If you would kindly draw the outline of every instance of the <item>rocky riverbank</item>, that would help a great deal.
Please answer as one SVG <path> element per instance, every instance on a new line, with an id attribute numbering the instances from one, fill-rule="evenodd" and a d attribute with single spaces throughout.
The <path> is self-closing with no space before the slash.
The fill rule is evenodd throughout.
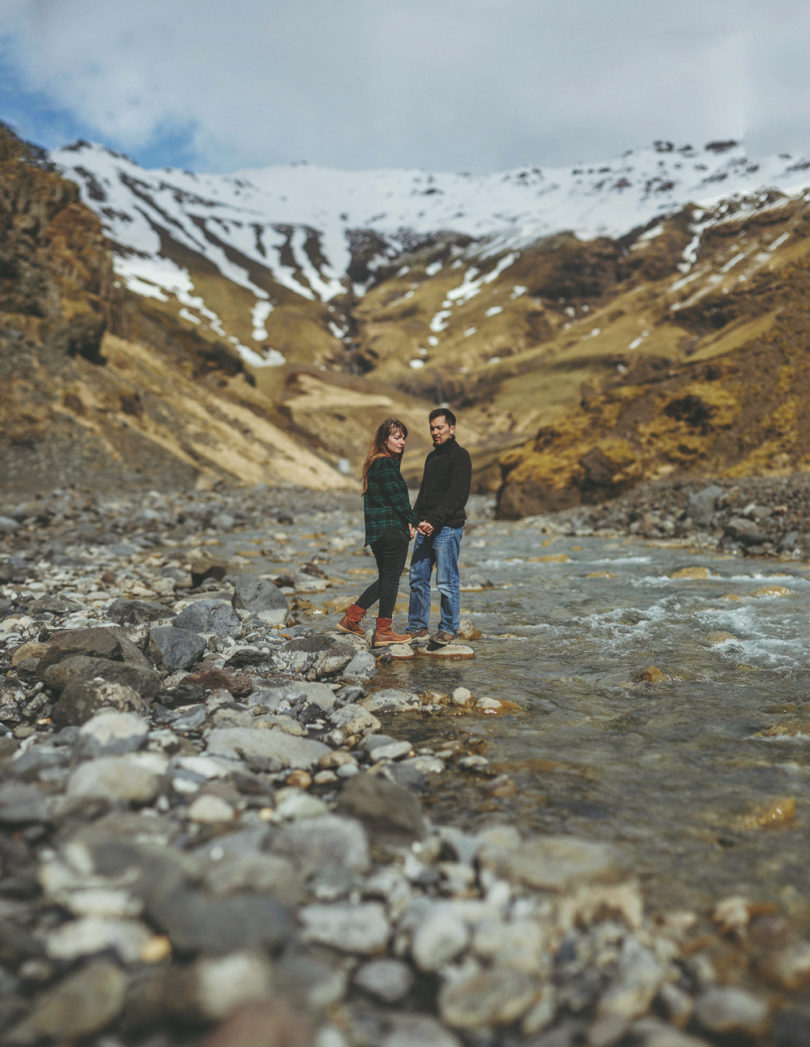
<path id="1" fill-rule="evenodd" d="M 330 562 L 336 551 L 359 545 L 356 498 L 295 490 L 223 490 L 108 498 L 70 490 L 0 507 L 0 765 L 0 986 L 0 1041 L 8 1045 L 71 1044 L 99 1047 L 527 1047 L 697 1047 L 701 1044 L 810 1045 L 810 1016 L 801 994 L 810 982 L 810 943 L 796 940 L 777 907 L 744 898 L 725 898 L 712 913 L 674 912 L 651 919 L 627 856 L 605 843 L 568 836 L 532 836 L 499 821 L 474 834 L 431 822 L 419 800 L 452 769 L 494 786 L 485 757 L 453 741 L 429 748 L 406 737 L 401 725 L 414 717 L 472 717 L 509 711 L 502 699 L 437 688 L 420 694 L 373 687 L 378 662 L 361 640 L 332 631 Z M 662 537 L 676 537 L 684 496 L 703 506 L 710 496 L 697 490 L 589 510 L 589 516 L 560 516 L 554 527 L 629 527 L 649 511 Z M 745 494 L 731 502 L 726 488 L 713 498 L 710 536 L 726 532 L 725 511 L 756 520 Z M 239 531 L 264 533 L 263 560 L 221 542 Z M 793 508 L 769 515 L 791 523 Z M 635 531 L 657 538 L 646 522 Z"/>
<path id="2" fill-rule="evenodd" d="M 570 532 L 632 534 L 651 539 L 677 539 L 691 546 L 751 556 L 776 556 L 794 559 L 810 559 L 810 473 L 800 473 L 777 477 L 748 477 L 735 480 L 642 484 L 620 498 L 596 505 L 579 507 L 552 514 L 547 518 L 551 529 Z"/>

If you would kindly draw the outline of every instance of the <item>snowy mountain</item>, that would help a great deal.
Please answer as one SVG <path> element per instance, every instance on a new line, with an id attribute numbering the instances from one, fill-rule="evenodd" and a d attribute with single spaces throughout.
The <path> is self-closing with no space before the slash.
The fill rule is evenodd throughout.
<path id="1" fill-rule="evenodd" d="M 469 298 L 515 263 L 521 252 L 544 237 L 568 230 L 584 241 L 645 230 L 689 204 L 694 205 L 693 256 L 707 223 L 767 208 L 776 195 L 802 195 L 810 185 L 810 162 L 784 154 L 753 161 L 738 142 L 711 142 L 700 150 L 659 141 L 650 149 L 627 152 L 619 160 L 562 168 L 529 167 L 486 176 L 416 171 L 341 171 L 302 164 L 240 171 L 230 175 L 207 175 L 172 169 L 144 170 L 131 160 L 94 144 L 78 143 L 53 152 L 50 157 L 64 175 L 79 184 L 83 200 L 101 217 L 106 233 L 116 247 L 115 271 L 130 291 L 162 301 L 176 301 L 180 318 L 232 343 L 248 366 L 279 365 L 289 358 L 288 324 L 267 324 L 274 310 L 293 301 L 319 303 L 312 322 L 344 347 L 352 336 L 346 297 L 355 303 L 401 256 L 448 236 L 456 241 L 457 265 L 474 264 L 473 276 L 463 276 L 445 302 Z M 244 313 L 239 321 L 224 316 L 204 274 L 213 272 L 243 291 Z M 428 334 L 434 345 L 447 310 L 437 309 Z"/>
<path id="2" fill-rule="evenodd" d="M 250 483 L 300 483 L 327 489 L 354 486 L 372 428 L 388 415 L 402 418 L 410 430 L 406 477 L 415 483 L 427 445 L 425 417 L 435 403 L 449 403 L 460 412 L 464 444 L 474 456 L 476 490 L 497 493 L 501 515 L 522 515 L 613 496 L 640 482 L 810 470 L 810 434 L 806 405 L 810 392 L 810 163 L 784 155 L 753 162 L 736 142 L 712 142 L 700 151 L 661 142 L 612 162 L 558 170 L 530 168 L 485 177 L 412 171 L 340 172 L 300 165 L 217 176 L 170 170 L 145 171 L 126 158 L 84 143 L 53 153 L 53 162 L 0 123 L 0 221 L 7 278 L 0 285 L 0 483 L 36 490 L 55 484 L 205 484 L 224 477 Z"/>

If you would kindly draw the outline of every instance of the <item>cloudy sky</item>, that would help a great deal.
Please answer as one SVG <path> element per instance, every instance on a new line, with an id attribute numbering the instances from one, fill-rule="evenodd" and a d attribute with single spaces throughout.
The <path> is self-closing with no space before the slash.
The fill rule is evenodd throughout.
<path id="1" fill-rule="evenodd" d="M 752 155 L 779 152 L 810 155 L 810 5 L 804 0 L 475 0 L 109 0 L 0 0 L 0 118 L 28 139 L 48 148 L 84 137 L 125 152 L 145 166 L 178 166 L 221 173 L 246 167 L 298 161 L 350 169 L 404 167 L 489 173 L 528 164 L 555 166 L 611 158 L 660 138 L 698 146 L 717 138 L 744 138 Z"/>

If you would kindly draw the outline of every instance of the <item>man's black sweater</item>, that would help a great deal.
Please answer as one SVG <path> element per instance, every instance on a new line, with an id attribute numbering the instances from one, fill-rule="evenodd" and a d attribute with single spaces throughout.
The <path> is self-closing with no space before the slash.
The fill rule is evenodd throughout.
<path id="1" fill-rule="evenodd" d="M 464 525 L 466 518 L 465 506 L 469 496 L 471 483 L 471 460 L 468 452 L 458 444 L 453 436 L 430 452 L 426 458 L 421 485 L 413 510 L 417 521 L 425 520 L 432 525 L 436 534 L 443 526 L 458 528 Z"/>

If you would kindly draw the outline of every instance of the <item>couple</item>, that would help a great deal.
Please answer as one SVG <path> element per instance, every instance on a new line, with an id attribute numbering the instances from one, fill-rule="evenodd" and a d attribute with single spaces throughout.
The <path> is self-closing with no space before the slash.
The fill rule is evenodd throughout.
<path id="1" fill-rule="evenodd" d="M 427 637 L 430 608 L 431 574 L 435 565 L 441 612 L 438 632 L 429 638 L 432 646 L 444 646 L 454 641 L 459 629 L 460 601 L 458 559 L 471 481 L 471 456 L 455 441 L 456 417 L 448 408 L 437 408 L 428 415 L 433 450 L 428 454 L 416 503 L 411 509 L 406 484 L 399 471 L 408 428 L 397 419 L 388 419 L 379 426 L 363 468 L 365 544 L 370 546 L 377 562 L 378 577 L 347 610 L 337 627 L 343 631 L 365 636 L 361 621 L 368 608 L 379 599 L 379 608 L 372 646 L 381 647 Z M 410 597 L 407 634 L 398 634 L 392 630 L 392 617 L 402 571 L 407 557 L 409 539 L 416 538 L 409 573 Z"/>

